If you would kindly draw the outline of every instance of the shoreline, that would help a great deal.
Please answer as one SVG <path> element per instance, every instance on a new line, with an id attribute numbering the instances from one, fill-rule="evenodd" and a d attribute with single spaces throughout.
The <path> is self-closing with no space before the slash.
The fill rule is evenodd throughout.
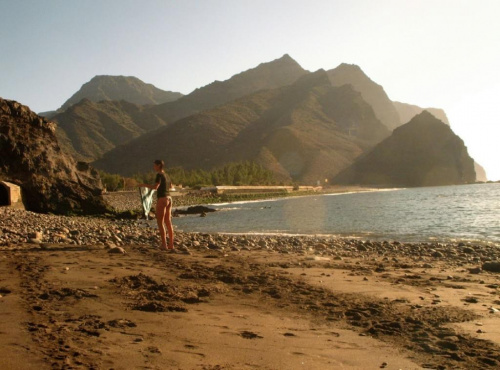
<path id="1" fill-rule="evenodd" d="M 222 194 L 218 195 L 207 192 L 201 192 L 199 191 L 185 194 L 185 195 L 173 193 L 174 209 L 197 205 L 213 205 L 255 202 L 267 200 L 275 200 L 287 198 L 321 195 L 336 195 L 378 191 L 390 191 L 404 189 L 402 188 L 378 188 L 355 186 L 338 186 L 316 191 L 295 191 L 291 193 L 250 193 Z M 142 210 L 136 190 L 112 192 L 103 194 L 104 198 L 118 211 Z M 124 205 L 120 204 L 121 200 L 118 198 L 132 198 L 132 200 L 128 199 Z"/>

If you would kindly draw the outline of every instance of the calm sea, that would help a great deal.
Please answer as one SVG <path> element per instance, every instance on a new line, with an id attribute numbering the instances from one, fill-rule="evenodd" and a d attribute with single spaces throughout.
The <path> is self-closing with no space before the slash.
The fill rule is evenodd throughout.
<path id="1" fill-rule="evenodd" d="M 176 229 L 181 231 L 198 232 L 286 234 L 332 235 L 342 237 L 355 237 L 374 240 L 396 240 L 404 242 L 447 241 L 470 241 L 500 244 L 500 184 L 484 184 L 403 189 L 358 193 L 309 196 L 260 201 L 212 205 L 218 212 L 210 213 L 205 217 L 192 216 L 175 218 L 174 222 Z"/>

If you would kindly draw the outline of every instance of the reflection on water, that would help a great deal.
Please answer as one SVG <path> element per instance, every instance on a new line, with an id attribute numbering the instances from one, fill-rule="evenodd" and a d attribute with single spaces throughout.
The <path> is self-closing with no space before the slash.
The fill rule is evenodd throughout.
<path id="1" fill-rule="evenodd" d="M 174 223 L 178 230 L 197 232 L 263 233 L 311 234 L 328 234 L 342 236 L 357 236 L 373 239 L 411 241 L 448 240 L 474 240 L 500 243 L 500 184 L 472 185 L 419 188 L 374 192 L 298 197 L 270 201 L 244 202 L 212 206 L 225 211 L 211 214 L 204 218 L 192 217 L 175 218 Z"/>

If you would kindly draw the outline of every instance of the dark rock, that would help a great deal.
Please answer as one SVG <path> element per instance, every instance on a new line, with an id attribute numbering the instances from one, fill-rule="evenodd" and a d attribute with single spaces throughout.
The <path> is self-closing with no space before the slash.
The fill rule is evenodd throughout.
<path id="1" fill-rule="evenodd" d="M 491 262 L 486 262 L 482 265 L 482 269 L 486 271 L 495 272 L 500 272 L 500 262 L 490 261 Z"/>
<path id="2" fill-rule="evenodd" d="M 182 215 L 195 214 L 205 215 L 206 217 L 206 213 L 214 212 L 216 211 L 215 209 L 204 206 L 191 206 L 193 207 L 189 207 L 185 210 L 176 210 L 175 213 L 178 214 Z"/>
<path id="3" fill-rule="evenodd" d="M 473 274 L 477 274 L 481 273 L 482 270 L 481 267 L 476 267 L 474 268 L 470 268 L 468 269 L 469 273 Z"/>
<path id="4" fill-rule="evenodd" d="M 28 108 L 17 102 L 0 98 L 0 176 L 4 179 L 20 186 L 23 193 L 23 202 L 28 210 L 43 213 L 47 212 L 63 214 L 72 213 L 85 213 L 90 214 L 105 213 L 107 207 L 101 195 L 102 191 L 102 186 L 98 173 L 91 168 L 83 165 L 78 165 L 72 157 L 62 152 L 56 137 L 56 125 L 37 115 Z"/>

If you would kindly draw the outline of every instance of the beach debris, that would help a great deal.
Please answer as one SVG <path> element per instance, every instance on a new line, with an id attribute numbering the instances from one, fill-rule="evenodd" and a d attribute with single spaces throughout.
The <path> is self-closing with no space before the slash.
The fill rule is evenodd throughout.
<path id="1" fill-rule="evenodd" d="M 240 336 L 241 336 L 246 339 L 252 339 L 263 338 L 263 337 L 253 332 L 244 330 L 246 331 L 239 332 Z"/>

